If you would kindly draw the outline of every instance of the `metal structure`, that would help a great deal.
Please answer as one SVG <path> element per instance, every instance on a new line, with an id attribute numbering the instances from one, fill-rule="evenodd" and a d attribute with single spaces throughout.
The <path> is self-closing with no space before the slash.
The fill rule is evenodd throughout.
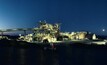
<path id="1" fill-rule="evenodd" d="M 0 36 L 0 40 L 3 39 L 8 39 L 9 40 L 8 36 L 4 36 L 6 35 L 3 33 L 8 32 L 12 32 L 23 31 L 25 36 L 27 33 L 25 32 L 29 31 L 33 31 L 33 28 L 16 28 L 14 29 L 8 29 L 0 30 L 1 35 Z"/>
<path id="2" fill-rule="evenodd" d="M 14 29 L 10 29 L 0 30 L 2 36 L 4 33 L 5 32 L 14 32 L 19 31 L 23 31 L 26 36 L 26 31 L 33 31 L 33 28 L 16 28 Z"/>
<path id="3" fill-rule="evenodd" d="M 20 38 L 19 39 L 24 41 L 31 42 L 36 42 L 43 43 L 47 43 L 50 42 L 48 43 L 53 42 L 57 42 L 58 40 L 59 35 L 60 37 L 60 24 L 56 23 L 58 24 L 52 24 L 46 23 L 46 21 L 41 22 L 41 20 L 38 25 L 40 26 L 37 27 L 32 29 L 33 31 L 33 33 L 31 34 L 29 34 L 25 36 L 20 36 Z M 62 41 L 62 40 L 61 39 L 61 41 Z"/>
<path id="4" fill-rule="evenodd" d="M 53 43 L 57 43 L 58 41 L 58 43 L 62 42 L 60 43 L 65 42 L 72 42 L 70 41 L 75 42 L 84 42 L 90 44 L 90 43 L 94 44 L 103 45 L 101 44 L 105 45 L 107 41 L 106 40 L 104 41 L 96 41 L 98 42 L 94 41 L 93 40 L 99 40 L 97 39 L 95 34 L 93 34 L 93 36 L 86 33 L 88 32 L 71 32 L 73 33 L 67 32 L 60 32 L 60 24 L 52 24 L 46 23 L 46 21 L 41 22 L 41 20 L 38 25 L 40 25 L 38 27 L 34 28 L 22 28 L 10 29 L 0 30 L 1 34 L 0 39 L 9 39 L 5 36 L 3 36 L 4 32 L 8 32 L 23 31 L 24 32 L 24 36 L 23 37 L 20 33 L 19 35 L 20 37 L 16 40 L 19 41 L 24 41 L 32 43 L 52 43 L 52 47 L 53 45 Z M 33 31 L 33 33 L 29 34 L 25 33 L 28 31 Z M 91 40 L 90 40 L 87 35 L 92 36 L 90 37 L 93 39 Z M 87 39 L 86 37 L 87 36 Z"/>

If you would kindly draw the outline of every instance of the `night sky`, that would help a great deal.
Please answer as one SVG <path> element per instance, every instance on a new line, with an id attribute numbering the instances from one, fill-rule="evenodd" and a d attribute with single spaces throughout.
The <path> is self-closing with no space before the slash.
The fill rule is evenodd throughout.
<path id="1" fill-rule="evenodd" d="M 37 26 L 37 22 L 41 20 L 45 20 L 49 23 L 61 23 L 61 30 L 64 31 L 90 31 L 94 33 L 103 35 L 107 35 L 107 5 L 107 1 L 105 0 L 0 0 L 0 29 L 17 28 L 32 28 L 36 26 Z M 102 29 L 105 29 L 105 31 L 102 31 Z"/>

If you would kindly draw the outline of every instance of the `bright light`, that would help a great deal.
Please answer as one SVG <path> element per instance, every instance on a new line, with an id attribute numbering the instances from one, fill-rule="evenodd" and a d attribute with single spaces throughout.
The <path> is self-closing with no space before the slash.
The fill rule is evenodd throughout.
<path id="1" fill-rule="evenodd" d="M 103 32 L 105 32 L 105 29 L 102 29 Z"/>

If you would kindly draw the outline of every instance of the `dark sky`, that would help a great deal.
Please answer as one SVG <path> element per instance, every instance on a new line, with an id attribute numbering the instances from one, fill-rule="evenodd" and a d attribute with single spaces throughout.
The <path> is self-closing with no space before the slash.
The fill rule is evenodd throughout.
<path id="1" fill-rule="evenodd" d="M 38 24 L 36 23 L 41 20 L 45 20 L 50 23 L 62 23 L 61 26 L 62 31 L 79 31 L 84 30 L 93 32 L 94 33 L 107 35 L 107 31 L 103 32 L 102 33 L 102 29 L 107 29 L 107 1 L 105 0 L 0 0 L 0 29 L 15 28 L 31 28 Z"/>

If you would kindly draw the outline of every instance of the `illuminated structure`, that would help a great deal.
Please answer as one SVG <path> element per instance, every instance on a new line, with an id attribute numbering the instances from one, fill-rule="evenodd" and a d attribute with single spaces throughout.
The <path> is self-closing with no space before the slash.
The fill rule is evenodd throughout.
<path id="1" fill-rule="evenodd" d="M 33 29 L 34 33 L 26 35 L 27 36 L 20 36 L 20 38 L 18 38 L 28 42 L 34 42 L 32 41 L 39 42 L 45 42 L 43 43 L 50 42 L 55 42 L 56 40 L 56 38 L 59 34 L 59 24 L 53 24 L 55 25 L 49 24 L 45 23 L 47 22 L 41 22 L 40 20 L 39 25 L 38 27 Z"/>
<path id="2" fill-rule="evenodd" d="M 75 42 L 73 43 L 77 42 L 77 43 L 79 42 L 91 44 L 103 45 L 101 44 L 105 45 L 107 42 L 107 40 L 102 41 L 98 41 L 100 40 L 96 37 L 96 34 L 93 34 L 89 32 L 84 31 L 74 32 L 61 32 L 60 29 L 60 24 L 52 24 L 46 23 L 45 21 L 41 22 L 40 20 L 39 25 L 39 26 L 35 28 L 28 28 L 24 29 L 26 28 L 22 28 L 10 29 L 0 30 L 1 33 L 0 40 L 4 39 L 9 40 L 13 40 L 6 36 L 3 36 L 3 33 L 6 32 L 20 31 L 24 31 L 25 35 L 23 37 L 22 34 L 19 34 L 20 37 L 17 39 L 14 40 L 20 41 L 24 41 L 32 43 L 59 43 L 66 42 L 64 43 Z M 26 31 L 33 31 L 33 33 L 29 34 L 26 35 Z"/>
<path id="3" fill-rule="evenodd" d="M 37 42 L 41 43 L 56 42 L 65 42 L 75 40 L 80 40 L 89 39 L 85 36 L 89 33 L 82 31 L 84 32 L 70 32 L 72 33 L 68 32 L 61 32 L 60 30 L 60 26 L 61 25 L 57 24 L 52 25 L 54 24 L 49 24 L 44 21 L 42 23 L 40 20 L 39 25 L 37 28 L 33 28 L 33 31 L 34 33 L 23 36 L 20 35 L 19 41 L 20 40 L 30 42 Z M 95 40 L 96 39 L 96 35 L 94 34 L 92 38 L 93 39 Z"/>
<path id="4" fill-rule="evenodd" d="M 10 39 L 6 36 L 0 36 L 0 40 L 5 39 L 9 40 Z"/>
<path id="5" fill-rule="evenodd" d="M 97 39 L 95 34 L 93 34 L 92 39 L 95 40 Z"/>

